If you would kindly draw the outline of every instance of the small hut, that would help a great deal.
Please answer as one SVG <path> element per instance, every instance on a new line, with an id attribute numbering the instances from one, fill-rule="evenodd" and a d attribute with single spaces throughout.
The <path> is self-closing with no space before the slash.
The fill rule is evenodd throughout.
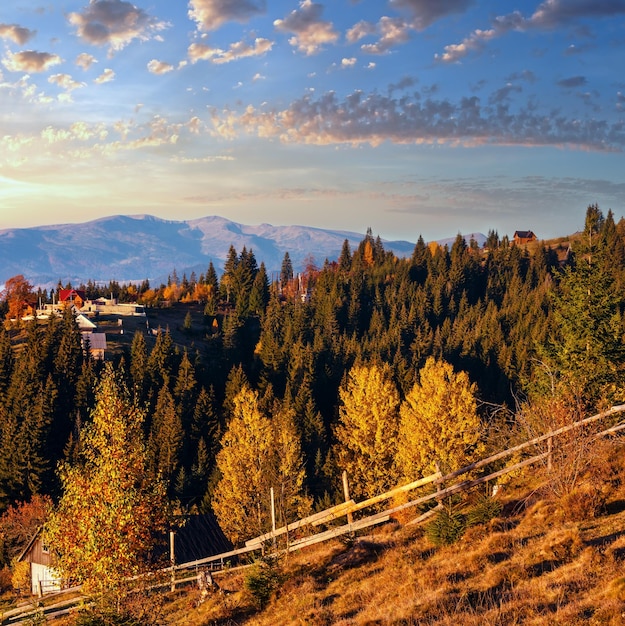
<path id="1" fill-rule="evenodd" d="M 18 558 L 18 562 L 25 562 L 30 563 L 31 581 L 31 591 L 33 595 L 41 596 L 46 593 L 50 593 L 61 589 L 61 580 L 59 574 L 52 566 L 52 555 L 43 540 L 41 529 L 39 529 L 32 538 Z"/>

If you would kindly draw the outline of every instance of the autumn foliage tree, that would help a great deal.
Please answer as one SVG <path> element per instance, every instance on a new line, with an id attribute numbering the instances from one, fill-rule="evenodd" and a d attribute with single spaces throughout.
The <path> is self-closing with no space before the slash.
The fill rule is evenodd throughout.
<path id="1" fill-rule="evenodd" d="M 310 502 L 303 496 L 304 471 L 300 445 L 291 413 L 278 413 L 274 422 L 261 409 L 258 393 L 246 384 L 234 398 L 232 416 L 221 443 L 222 448 L 217 457 L 217 466 L 221 476 L 213 494 L 212 507 L 224 531 L 234 544 L 266 532 L 270 528 L 269 521 L 270 491 L 273 486 L 280 505 L 279 518 L 284 519 L 291 514 L 302 514 Z"/>
<path id="2" fill-rule="evenodd" d="M 154 544 L 156 531 L 162 530 L 166 521 L 165 488 L 161 481 L 148 478 L 146 449 L 142 431 L 145 414 L 130 399 L 129 393 L 110 365 L 105 370 L 98 389 L 91 422 L 85 426 L 80 436 L 79 457 L 75 464 L 62 463 L 59 469 L 63 492 L 60 500 L 45 528 L 46 541 L 55 550 L 56 566 L 64 578 L 76 583 L 83 583 L 86 590 L 97 593 L 119 591 L 124 579 L 146 568 L 148 556 Z"/>
<path id="3" fill-rule="evenodd" d="M 8 311 L 6 316 L 9 320 L 14 319 L 19 321 L 24 314 L 27 303 L 32 297 L 33 289 L 33 285 L 21 274 L 10 278 L 6 281 L 4 290 L 1 295 L 7 301 Z"/>
<path id="4" fill-rule="evenodd" d="M 354 495 L 368 497 L 381 493 L 394 485 L 396 480 L 395 463 L 398 424 L 399 394 L 391 376 L 391 371 L 389 365 L 355 365 L 349 372 L 346 380 L 339 390 L 341 405 L 339 409 L 340 421 L 336 429 L 336 436 L 338 440 L 337 457 L 339 468 L 347 471 Z"/>
<path id="5" fill-rule="evenodd" d="M 245 385 L 233 400 L 233 414 L 222 440 L 222 448 L 217 457 L 217 466 L 222 476 L 216 487 L 212 502 L 213 509 L 225 533 L 235 544 L 263 532 L 263 513 L 266 509 L 270 486 L 268 480 L 272 457 L 273 441 L 273 429 L 270 421 L 258 408 L 258 394 Z"/>
<path id="6" fill-rule="evenodd" d="M 410 481 L 436 471 L 438 466 L 443 472 L 456 470 L 468 463 L 474 455 L 479 455 L 483 450 L 483 427 L 477 411 L 476 389 L 465 372 L 454 372 L 452 365 L 444 361 L 429 357 L 419 373 L 419 379 L 410 390 L 400 408 L 400 424 L 397 451 L 397 461 L 404 478 Z"/>

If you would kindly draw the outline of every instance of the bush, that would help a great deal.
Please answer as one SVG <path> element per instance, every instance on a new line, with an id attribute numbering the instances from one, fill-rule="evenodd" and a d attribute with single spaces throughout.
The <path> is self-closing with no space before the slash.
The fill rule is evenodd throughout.
<path id="1" fill-rule="evenodd" d="M 0 571 L 0 594 L 10 591 L 12 588 L 12 573 L 9 567 L 5 565 Z"/>
<path id="2" fill-rule="evenodd" d="M 451 545 L 461 538 L 467 526 L 465 517 L 460 513 L 456 511 L 449 511 L 444 509 L 437 513 L 433 521 L 426 526 L 426 535 L 430 542 L 437 546 Z"/>
<path id="3" fill-rule="evenodd" d="M 472 526 L 480 524 L 484 524 L 501 514 L 502 506 L 499 501 L 488 495 L 481 495 L 472 508 L 467 512 L 466 520 L 467 526 Z"/>
<path id="4" fill-rule="evenodd" d="M 94 610 L 83 610 L 75 617 L 74 626 L 145 626 L 143 622 L 132 616 L 122 612 L 106 612 Z"/>
<path id="5" fill-rule="evenodd" d="M 245 588 L 251 595 L 258 606 L 262 608 L 266 605 L 274 592 L 279 586 L 281 582 L 281 576 L 279 571 L 274 562 L 263 560 L 255 563 L 250 569 L 244 579 L 244 584 Z"/>
<path id="6" fill-rule="evenodd" d="M 23 561 L 17 561 L 17 559 L 13 559 L 11 564 L 12 570 L 12 584 L 14 589 L 20 592 L 28 595 L 31 591 L 31 586 L 30 563 Z"/>

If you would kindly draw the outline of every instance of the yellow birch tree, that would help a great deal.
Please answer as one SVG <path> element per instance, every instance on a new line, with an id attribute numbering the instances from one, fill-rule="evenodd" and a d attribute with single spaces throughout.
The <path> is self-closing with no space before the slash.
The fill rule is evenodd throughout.
<path id="1" fill-rule="evenodd" d="M 261 409 L 258 393 L 245 384 L 234 398 L 232 416 L 221 443 L 222 448 L 217 457 L 217 464 L 221 477 L 213 493 L 212 507 L 225 534 L 236 544 L 271 530 L 270 491 L 274 487 L 278 523 L 289 522 L 309 512 L 311 502 L 304 492 L 304 470 L 301 446 L 291 411 L 274 402 L 271 410 L 274 415 L 271 420 Z"/>
<path id="2" fill-rule="evenodd" d="M 273 451 L 273 429 L 270 420 L 260 411 L 258 394 L 246 384 L 233 399 L 232 416 L 221 443 L 222 447 L 216 458 L 221 478 L 216 486 L 211 505 L 225 534 L 236 544 L 253 536 L 262 534 L 266 527 L 270 488 L 270 473 Z"/>
<path id="3" fill-rule="evenodd" d="M 395 459 L 397 442 L 399 395 L 395 384 L 392 379 L 390 367 L 386 364 L 385 365 L 354 366 L 349 372 L 345 383 L 339 390 L 341 405 L 339 409 L 340 421 L 336 429 L 338 444 L 336 454 L 339 468 L 347 471 L 352 495 L 362 497 L 370 497 L 383 492 L 395 484 L 397 475 L 395 467 Z"/>
<path id="4" fill-rule="evenodd" d="M 294 410 L 282 406 L 275 412 L 273 423 L 275 452 L 272 483 L 276 500 L 278 525 L 282 526 L 305 516 L 311 511 L 312 499 L 304 491 L 305 473 L 301 443 L 295 423 Z"/>
<path id="5" fill-rule="evenodd" d="M 483 451 L 481 421 L 478 415 L 475 394 L 475 384 L 471 384 L 466 372 L 455 373 L 450 363 L 429 357 L 419 373 L 419 379 L 407 395 L 400 409 L 400 424 L 397 454 L 397 463 L 406 481 L 413 481 L 423 475 L 435 472 L 437 464 L 443 472 L 452 471 L 466 465 L 473 456 Z"/>

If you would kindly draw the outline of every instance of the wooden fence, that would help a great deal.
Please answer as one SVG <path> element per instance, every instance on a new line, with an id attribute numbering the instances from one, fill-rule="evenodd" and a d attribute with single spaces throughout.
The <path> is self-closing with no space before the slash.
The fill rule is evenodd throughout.
<path id="1" fill-rule="evenodd" d="M 387 522 L 395 514 L 428 502 L 471 490 L 477 486 L 493 481 L 502 476 L 543 461 L 550 466 L 556 439 L 568 432 L 605 420 L 625 410 L 625 403 L 603 412 L 534 438 L 444 475 L 438 472 L 357 503 L 348 497 L 348 490 L 345 483 L 346 501 L 322 511 L 293 522 L 247 541 L 244 547 L 201 559 L 173 566 L 160 571 L 167 574 L 168 581 L 160 583 L 153 582 L 153 586 L 174 586 L 195 581 L 200 570 L 209 569 L 215 573 L 249 566 L 241 557 L 256 552 L 263 552 L 281 536 L 288 539 L 280 552 L 290 552 L 343 535 L 348 534 Z M 435 485 L 438 489 L 408 501 L 374 513 L 354 521 L 353 514 L 429 485 Z M 33 618 L 33 610 L 21 608 L 5 612 L 2 616 L 1 625 L 22 624 Z M 514 455 L 521 455 L 532 449 L 538 453 L 475 478 L 457 479 L 490 466 L 498 466 L 499 462 Z M 594 438 L 614 435 L 625 428 L 625 420 L 594 434 Z M 58 601 L 45 610 L 56 615 L 66 614 L 71 609 L 63 602 Z M 319 532 L 313 531 L 320 526 L 330 524 L 345 517 L 348 523 Z M 413 519 L 409 524 L 421 523 L 436 512 L 432 509 Z M 536 447 L 546 443 L 546 450 L 536 451 Z M 73 606 L 78 603 L 79 599 L 66 601 Z M 66 591 L 53 594 L 58 600 Z M 291 540 L 288 533 L 295 533 Z"/>

